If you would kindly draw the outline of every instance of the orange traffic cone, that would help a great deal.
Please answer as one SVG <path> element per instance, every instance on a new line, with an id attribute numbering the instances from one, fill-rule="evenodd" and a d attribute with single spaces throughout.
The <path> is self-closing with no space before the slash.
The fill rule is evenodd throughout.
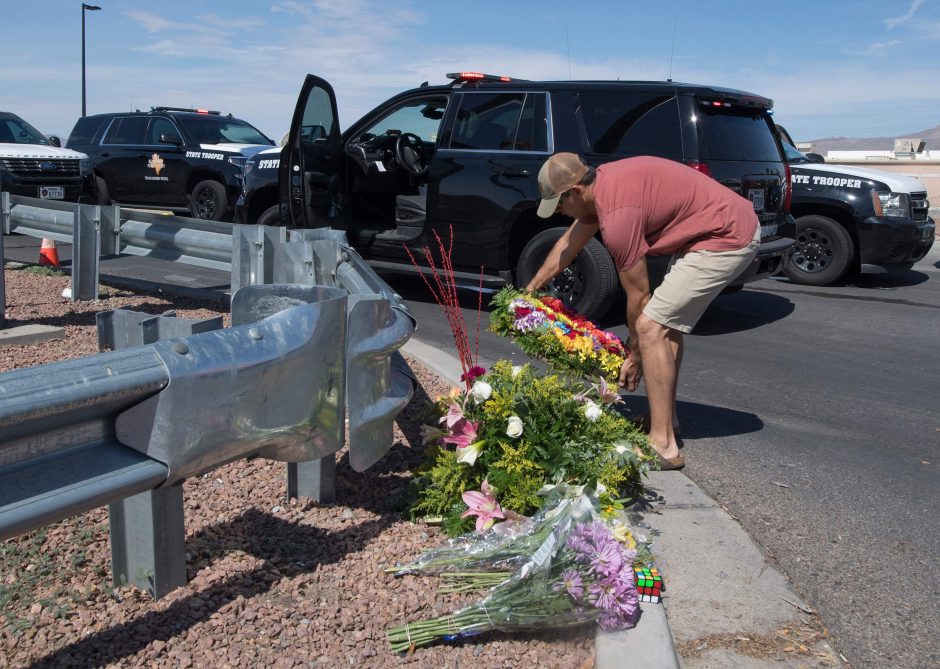
<path id="1" fill-rule="evenodd" d="M 43 238 L 41 243 L 39 259 L 39 265 L 59 268 L 60 266 L 59 260 L 54 240 Z"/>

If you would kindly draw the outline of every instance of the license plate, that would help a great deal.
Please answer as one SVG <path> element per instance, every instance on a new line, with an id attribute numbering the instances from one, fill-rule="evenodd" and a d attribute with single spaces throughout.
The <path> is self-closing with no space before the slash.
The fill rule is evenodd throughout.
<path id="1" fill-rule="evenodd" d="M 761 237 L 764 238 L 774 236 L 778 233 L 778 224 L 772 224 L 770 225 L 761 225 Z"/>
<path id="2" fill-rule="evenodd" d="M 764 207 L 764 189 L 748 189 L 748 198 L 752 203 L 755 211 L 763 211 Z"/>
<path id="3" fill-rule="evenodd" d="M 39 187 L 39 199 L 64 199 L 64 187 L 58 186 L 46 186 L 44 187 Z"/>

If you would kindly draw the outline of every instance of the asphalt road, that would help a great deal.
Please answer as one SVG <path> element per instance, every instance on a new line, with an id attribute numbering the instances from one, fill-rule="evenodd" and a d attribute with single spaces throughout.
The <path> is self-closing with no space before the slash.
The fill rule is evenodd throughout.
<path id="1" fill-rule="evenodd" d="M 775 279 L 756 282 L 740 293 L 719 297 L 686 342 L 686 354 L 678 390 L 688 475 L 741 521 L 822 616 L 841 651 L 855 667 L 905 668 L 940 666 L 937 640 L 940 629 L 940 477 L 940 384 L 936 359 L 940 341 L 940 248 L 936 248 L 911 270 L 886 274 L 865 274 L 832 287 L 810 288 Z M 130 257 L 102 261 L 101 273 L 196 289 L 224 289 L 227 277 L 220 272 Z M 387 277 L 418 319 L 417 339 L 453 352 L 452 333 L 422 282 L 413 278 Z M 522 362 L 526 357 L 510 342 L 486 332 L 488 316 L 484 307 L 478 349 L 482 365 L 504 357 Z M 14 236 L 4 238 L 7 258 L 36 261 L 39 240 Z M 463 296 L 464 316 L 473 343 L 476 339 L 477 296 L 468 292 Z M 641 390 L 626 398 L 629 408 L 641 412 L 647 404 Z M 618 313 L 603 324 L 625 337 Z M 66 259 L 69 247 L 60 244 L 60 258 Z"/>
<path id="2" fill-rule="evenodd" d="M 908 271 L 860 275 L 833 287 L 811 288 L 779 280 L 763 280 L 736 294 L 718 297 L 687 342 L 678 391 L 679 413 L 685 440 L 686 473 L 740 520 L 820 613 L 846 658 L 856 667 L 904 668 L 940 666 L 937 641 L 940 630 L 940 478 L 940 364 L 940 248 Z M 405 296 L 419 323 L 418 339 L 453 351 L 452 335 L 419 281 L 396 280 L 393 285 Z M 480 334 L 479 355 L 484 364 L 500 358 L 525 359 L 515 346 L 484 331 Z M 475 296 L 466 295 L 464 316 L 473 341 L 476 328 Z M 626 399 L 631 409 L 646 409 L 642 389 Z M 627 334 L 618 313 L 605 324 L 620 336 Z"/>

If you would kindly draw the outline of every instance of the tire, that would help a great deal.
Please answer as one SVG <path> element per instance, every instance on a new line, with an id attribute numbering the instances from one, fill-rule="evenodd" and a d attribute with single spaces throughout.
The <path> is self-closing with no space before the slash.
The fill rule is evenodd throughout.
<path id="1" fill-rule="evenodd" d="M 547 284 L 548 290 L 571 308 L 593 321 L 598 321 L 605 316 L 615 302 L 620 290 L 619 280 L 612 259 L 602 244 L 596 239 L 592 238 L 576 257 L 569 267 Z M 516 269 L 517 285 L 524 286 L 534 276 L 551 249 L 567 228 L 552 228 L 536 234 L 525 246 L 519 258 Z"/>
<path id="2" fill-rule="evenodd" d="M 219 182 L 212 180 L 205 180 L 197 184 L 190 195 L 190 212 L 193 218 L 217 221 L 221 220 L 226 212 L 227 206 L 227 197 L 225 187 Z"/>
<path id="3" fill-rule="evenodd" d="M 97 204 L 101 206 L 106 206 L 111 204 L 111 201 L 108 187 L 106 182 L 103 177 L 97 176 L 95 178 L 97 194 Z"/>
<path id="4" fill-rule="evenodd" d="M 264 211 L 256 221 L 256 225 L 263 226 L 282 226 L 283 222 L 281 219 L 280 210 L 278 205 L 273 205 Z"/>
<path id="5" fill-rule="evenodd" d="M 816 215 L 807 215 L 796 220 L 796 248 L 784 269 L 784 274 L 796 283 L 817 286 L 829 285 L 843 276 L 849 268 L 854 258 L 855 252 L 854 243 L 847 231 L 837 222 L 827 217 Z"/>

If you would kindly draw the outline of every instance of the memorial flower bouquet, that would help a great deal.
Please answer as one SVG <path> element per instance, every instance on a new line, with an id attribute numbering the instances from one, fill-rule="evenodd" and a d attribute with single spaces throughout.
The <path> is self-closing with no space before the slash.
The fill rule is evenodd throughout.
<path id="1" fill-rule="evenodd" d="M 441 575 L 444 592 L 488 589 L 482 599 L 451 614 L 390 628 L 387 635 L 394 651 L 403 652 L 441 639 L 450 640 L 494 630 L 506 631 L 568 627 L 597 621 L 603 629 L 626 629 L 634 626 L 639 599 L 634 578 L 634 563 L 637 558 L 636 543 L 630 533 L 603 520 L 599 498 L 590 490 L 560 485 L 551 492 L 554 500 L 532 519 L 512 520 L 486 531 L 454 539 L 446 547 L 428 551 L 414 562 L 388 570 L 398 574 Z"/>
<path id="2" fill-rule="evenodd" d="M 590 321 L 568 308 L 559 300 L 547 294 L 526 293 L 507 285 L 492 298 L 491 330 L 514 341 L 529 355 L 543 360 L 556 371 L 584 378 L 602 376 L 611 384 L 616 384 L 622 364 L 629 355 L 629 350 L 616 335 L 598 328 Z"/>
<path id="3" fill-rule="evenodd" d="M 602 512 L 612 517 L 622 505 L 621 497 L 634 498 L 642 492 L 642 479 L 655 457 L 646 435 L 613 407 L 621 401 L 618 393 L 611 391 L 603 379 L 591 386 L 554 375 L 539 376 L 531 366 L 515 367 L 508 361 L 498 361 L 492 369 L 476 376 L 468 390 L 454 389 L 435 403 L 426 419 L 423 438 L 430 448 L 415 480 L 416 500 L 412 507 L 413 517 L 440 517 L 446 532 L 454 537 L 475 527 L 481 531 L 510 516 L 528 516 L 542 508 L 545 498 L 539 494 L 544 487 L 562 484 L 583 485 L 590 481 L 600 482 Z"/>

